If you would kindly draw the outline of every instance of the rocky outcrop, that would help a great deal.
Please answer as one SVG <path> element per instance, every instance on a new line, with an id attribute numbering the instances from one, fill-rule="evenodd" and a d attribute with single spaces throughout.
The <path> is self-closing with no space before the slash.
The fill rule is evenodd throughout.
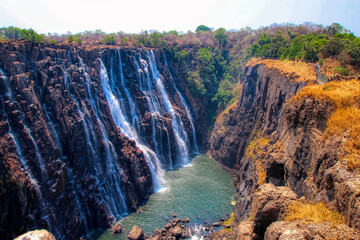
<path id="1" fill-rule="evenodd" d="M 277 70 L 270 70 L 262 65 L 257 65 L 246 68 L 245 73 L 245 77 L 242 81 L 243 87 L 242 94 L 235 107 L 217 119 L 210 140 L 210 147 L 209 151 L 212 157 L 224 165 L 231 168 L 239 168 L 247 146 L 250 142 L 254 131 L 258 129 L 265 134 L 269 134 L 276 130 L 279 121 L 279 117 L 282 113 L 284 104 L 287 100 L 303 87 L 306 84 L 293 81 L 280 74 Z"/>
<path id="2" fill-rule="evenodd" d="M 182 220 L 178 218 L 173 218 L 162 228 L 161 229 L 157 229 L 149 236 L 145 239 L 155 240 L 159 240 L 174 239 L 172 240 L 179 239 L 189 239 L 191 236 L 191 229 L 185 225 L 189 222 L 187 218 Z"/>
<path id="3" fill-rule="evenodd" d="M 360 235 L 353 229 L 344 224 L 337 226 L 332 225 L 331 223 L 327 223 L 309 224 L 298 222 L 290 222 L 278 221 L 271 224 L 267 229 L 263 240 L 293 239 L 347 239 L 352 240 L 359 239 Z"/>
<path id="4" fill-rule="evenodd" d="M 170 75 L 171 68 L 164 62 L 164 54 L 159 51 L 141 50 L 120 50 L 115 47 L 89 46 L 74 47 L 66 44 L 50 45 L 45 44 L 36 45 L 26 42 L 0 42 L 0 110 L 1 114 L 0 123 L 0 203 L 0 238 L 10 239 L 26 231 L 36 228 L 45 228 L 52 232 L 57 239 L 70 239 L 84 237 L 93 230 L 110 226 L 125 213 L 133 211 L 147 200 L 154 188 L 155 171 L 162 166 L 166 169 L 183 162 L 179 157 L 178 136 L 183 139 L 189 155 L 194 149 L 196 144 L 189 115 L 184 106 L 189 96 L 181 96 L 180 92 L 188 92 L 185 86 L 176 82 L 182 80 Z M 132 140 L 125 136 L 132 130 Z M 164 100 L 166 94 L 168 101 Z"/>
<path id="5" fill-rule="evenodd" d="M 145 236 L 143 230 L 138 227 L 139 226 L 134 226 L 130 232 L 128 236 L 128 239 L 131 240 L 144 240 Z"/>
<path id="6" fill-rule="evenodd" d="M 227 166 L 236 168 L 238 172 L 235 182 L 237 194 L 237 203 L 235 207 L 235 216 L 240 225 L 238 232 L 244 233 L 250 237 L 263 237 L 267 226 L 277 219 L 267 220 L 267 215 L 259 210 L 260 216 L 245 223 L 240 222 L 255 216 L 254 211 L 258 204 L 257 192 L 262 190 L 262 184 L 271 183 L 276 186 L 285 186 L 299 197 L 308 201 L 323 202 L 342 213 L 350 226 L 359 229 L 358 207 L 359 203 L 358 195 L 359 177 L 358 173 L 348 170 L 346 166 L 346 160 L 342 160 L 343 152 L 343 145 L 347 138 L 346 133 L 329 137 L 324 137 L 327 121 L 334 109 L 333 103 L 323 98 L 304 97 L 290 100 L 305 84 L 296 82 L 281 75 L 277 70 L 269 69 L 261 65 L 247 67 L 245 79 L 243 81 L 243 92 L 237 103 L 222 114 L 217 120 L 210 142 L 210 152 L 214 159 Z M 306 234 L 318 234 L 310 227 L 305 229 L 296 229 L 292 237 L 298 236 L 308 239 Z M 273 236 L 269 233 L 272 239 L 277 239 L 292 229 Z M 276 204 L 270 199 L 264 199 L 264 206 Z M 342 230 L 337 230 L 333 232 L 335 239 Z M 259 228 L 256 224 L 268 223 Z M 273 208 L 269 207 L 268 213 L 273 213 Z"/>
<path id="7" fill-rule="evenodd" d="M 279 220 L 281 216 L 285 213 L 286 207 L 293 203 L 297 199 L 297 195 L 288 187 L 276 187 L 272 183 L 268 184 L 264 184 L 259 187 L 257 191 L 254 195 L 254 199 L 251 210 L 252 216 L 250 216 L 254 222 L 254 233 L 261 236 L 264 234 L 268 226 L 273 222 Z"/>
<path id="8" fill-rule="evenodd" d="M 56 240 L 54 236 L 49 232 L 46 230 L 35 230 L 26 233 L 14 239 L 15 240 Z"/>
<path id="9" fill-rule="evenodd" d="M 282 220 L 289 206 L 298 201 L 300 201 L 295 193 L 290 188 L 281 186 L 277 187 L 270 183 L 260 186 L 254 195 L 254 199 L 252 204 L 250 220 L 241 221 L 237 226 L 234 232 L 234 240 L 257 239 L 275 240 L 280 239 L 358 239 L 360 236 L 359 232 L 344 224 L 335 225 L 332 223 L 317 223 L 301 221 L 288 222 Z"/>
<path id="10" fill-rule="evenodd" d="M 255 193 L 253 199 L 251 207 L 249 219 L 242 221 L 238 224 L 234 233 L 234 237 L 238 240 L 243 239 L 262 239 L 270 224 L 277 221 L 281 219 L 285 212 L 287 207 L 293 203 L 297 200 L 297 196 L 290 188 L 286 187 L 277 187 L 270 183 L 261 185 Z"/>

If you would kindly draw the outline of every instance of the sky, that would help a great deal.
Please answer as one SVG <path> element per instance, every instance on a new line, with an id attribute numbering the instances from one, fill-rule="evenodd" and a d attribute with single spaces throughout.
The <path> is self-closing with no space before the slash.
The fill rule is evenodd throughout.
<path id="1" fill-rule="evenodd" d="M 40 33 L 55 33 L 62 34 L 70 32 L 74 34 L 88 30 L 92 31 L 99 29 L 108 33 L 122 31 L 126 33 L 138 33 L 145 30 L 152 30 L 165 31 L 176 30 L 180 32 L 195 31 L 196 27 L 202 24 L 215 29 L 222 27 L 228 30 L 235 29 L 240 29 L 248 26 L 254 29 L 274 23 L 283 23 L 288 22 L 298 24 L 310 22 L 327 26 L 333 23 L 339 23 L 358 36 L 360 36 L 360 0 L 204 0 L 97 0 L 0 0 L 0 27 L 16 26 L 22 28 L 32 28 Z"/>

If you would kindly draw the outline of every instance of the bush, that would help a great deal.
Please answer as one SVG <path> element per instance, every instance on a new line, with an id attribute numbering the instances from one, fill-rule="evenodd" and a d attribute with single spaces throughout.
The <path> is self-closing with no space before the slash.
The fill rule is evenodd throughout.
<path id="1" fill-rule="evenodd" d="M 23 29 L 22 31 L 23 39 L 29 41 L 33 43 L 39 43 L 43 41 L 43 35 L 40 35 L 32 29 Z"/>
<path id="2" fill-rule="evenodd" d="M 75 36 L 74 41 L 79 44 L 82 43 L 82 39 L 80 37 L 76 37 Z"/>
<path id="3" fill-rule="evenodd" d="M 129 38 L 125 37 L 124 36 L 121 40 L 121 45 L 123 46 L 127 46 L 129 43 Z"/>
<path id="4" fill-rule="evenodd" d="M 69 35 L 65 38 L 68 40 L 66 41 L 70 43 L 74 41 L 74 36 L 73 35 Z"/>
<path id="5" fill-rule="evenodd" d="M 324 58 L 326 58 L 334 56 L 339 55 L 342 50 L 343 50 L 345 46 L 342 40 L 335 38 L 334 38 L 330 40 L 325 44 L 324 44 L 321 50 L 321 53 Z"/>
<path id="6" fill-rule="evenodd" d="M 189 77 L 187 78 L 187 82 L 189 86 L 191 91 L 193 94 L 197 94 L 201 96 L 204 96 L 207 92 L 207 91 L 204 86 L 202 79 L 201 79 L 199 74 L 196 70 L 196 72 L 189 72 Z"/>
<path id="7" fill-rule="evenodd" d="M 116 42 L 115 37 L 116 36 L 111 35 L 107 35 L 101 42 L 106 44 L 109 45 L 115 45 Z"/>
<path id="8" fill-rule="evenodd" d="M 348 70 L 346 68 L 342 67 L 334 67 L 334 71 L 343 76 L 347 76 L 348 74 Z"/>

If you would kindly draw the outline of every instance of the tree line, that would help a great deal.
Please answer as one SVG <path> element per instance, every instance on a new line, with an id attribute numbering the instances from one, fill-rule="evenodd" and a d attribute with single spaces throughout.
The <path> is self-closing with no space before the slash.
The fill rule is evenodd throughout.
<path id="1" fill-rule="evenodd" d="M 237 95 L 235 86 L 242 76 L 247 61 L 253 57 L 280 59 L 301 60 L 315 62 L 328 58 L 334 59 L 344 65 L 349 64 L 355 68 L 360 68 L 360 39 L 344 27 L 336 23 L 326 27 L 308 22 L 298 25 L 288 23 L 274 24 L 254 30 L 249 27 L 229 30 L 222 28 L 216 30 L 204 25 L 197 26 L 195 32 L 189 31 L 185 33 L 176 31 L 160 32 L 155 30 L 145 31 L 138 34 L 129 34 L 122 32 L 108 34 L 100 30 L 90 31 L 74 34 L 70 33 L 64 34 L 39 34 L 31 29 L 22 29 L 15 27 L 6 27 L 0 28 L 0 40 L 23 39 L 37 44 L 43 42 L 51 44 L 64 43 L 70 43 L 75 45 L 98 44 L 116 45 L 128 48 L 161 48 L 172 60 L 180 63 L 186 76 L 188 85 L 192 92 L 207 101 L 211 112 L 224 109 L 226 105 L 234 101 Z"/>

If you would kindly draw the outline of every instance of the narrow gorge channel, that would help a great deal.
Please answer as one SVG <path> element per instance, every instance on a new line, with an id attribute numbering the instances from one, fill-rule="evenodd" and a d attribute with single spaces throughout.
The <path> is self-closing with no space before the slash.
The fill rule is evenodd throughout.
<path id="1" fill-rule="evenodd" d="M 195 228 L 200 228 L 205 226 L 204 222 L 211 223 L 216 222 L 221 218 L 225 218 L 233 212 L 233 208 L 231 205 L 231 201 L 235 200 L 235 190 L 233 182 L 233 177 L 227 173 L 219 166 L 217 162 L 205 155 L 198 155 L 193 159 L 189 165 L 178 169 L 166 172 L 164 178 L 164 187 L 158 192 L 150 196 L 149 201 L 144 205 L 139 208 L 137 212 L 123 218 L 120 222 L 124 229 L 122 235 L 113 235 L 111 229 L 103 233 L 99 232 L 92 237 L 99 240 L 122 239 L 127 239 L 128 232 L 133 226 L 137 225 L 148 234 L 152 233 L 156 229 L 162 229 L 166 224 L 168 219 L 172 219 L 171 214 L 176 214 L 176 217 L 182 219 L 187 218 L 191 219 L 189 225 Z M 197 239 L 194 233 L 193 239 Z"/>

